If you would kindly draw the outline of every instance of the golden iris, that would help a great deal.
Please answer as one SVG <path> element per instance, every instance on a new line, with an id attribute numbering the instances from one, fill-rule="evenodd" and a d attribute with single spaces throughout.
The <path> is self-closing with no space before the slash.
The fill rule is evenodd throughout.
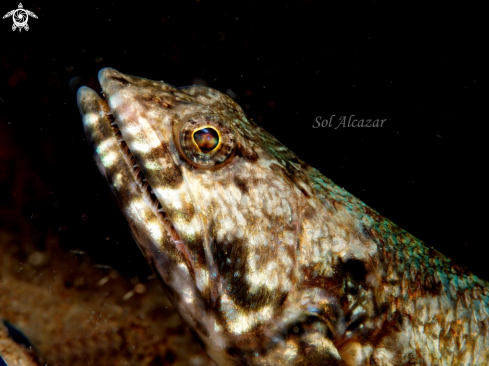
<path id="1" fill-rule="evenodd" d="M 195 142 L 202 152 L 209 152 L 213 150 L 219 143 L 219 135 L 215 129 L 211 128 L 203 128 L 194 132 L 193 137 Z"/>

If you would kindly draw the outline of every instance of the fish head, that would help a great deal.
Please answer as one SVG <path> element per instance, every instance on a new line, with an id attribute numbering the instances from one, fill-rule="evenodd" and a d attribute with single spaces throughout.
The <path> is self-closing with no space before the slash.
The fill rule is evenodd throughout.
<path id="1" fill-rule="evenodd" d="M 264 349 L 271 339 L 280 343 L 284 338 L 278 330 L 288 317 L 297 316 L 283 306 L 293 291 L 296 280 L 298 220 L 308 187 L 300 183 L 291 172 L 290 160 L 300 164 L 294 154 L 246 116 L 241 108 L 228 96 L 208 87 L 196 86 L 176 88 L 167 83 L 127 75 L 106 67 L 98 74 L 104 98 L 85 86 L 78 90 L 78 102 L 86 132 L 100 170 L 106 177 L 136 241 L 165 288 L 172 303 L 183 318 L 187 321 L 210 355 L 220 364 L 228 364 L 233 357 L 231 350 L 247 347 L 251 350 Z"/>

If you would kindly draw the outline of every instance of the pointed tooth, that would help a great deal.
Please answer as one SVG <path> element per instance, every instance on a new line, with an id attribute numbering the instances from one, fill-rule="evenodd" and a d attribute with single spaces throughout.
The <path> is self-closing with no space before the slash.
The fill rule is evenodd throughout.
<path id="1" fill-rule="evenodd" d="M 137 163 L 133 165 L 133 168 L 138 168 L 139 166 Z"/>
<path id="2" fill-rule="evenodd" d="M 111 126 L 117 125 L 117 124 L 114 120 L 112 123 L 111 121 Z"/>
<path id="3" fill-rule="evenodd" d="M 160 212 L 164 212 L 165 211 L 161 208 L 160 208 L 156 211 Z"/>

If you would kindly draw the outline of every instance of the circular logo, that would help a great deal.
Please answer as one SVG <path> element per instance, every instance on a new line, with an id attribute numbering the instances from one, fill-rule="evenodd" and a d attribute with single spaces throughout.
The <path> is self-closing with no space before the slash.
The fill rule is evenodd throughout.
<path id="1" fill-rule="evenodd" d="M 15 25 L 16 26 L 20 28 L 24 27 L 27 24 L 28 20 L 28 15 L 25 9 L 16 9 L 12 15 L 13 21 Z"/>

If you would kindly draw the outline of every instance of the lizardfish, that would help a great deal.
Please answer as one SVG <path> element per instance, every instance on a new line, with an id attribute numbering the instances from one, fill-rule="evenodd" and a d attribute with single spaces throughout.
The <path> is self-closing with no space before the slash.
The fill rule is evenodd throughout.
<path id="1" fill-rule="evenodd" d="M 249 118 L 231 98 L 211 88 L 198 86 L 176 88 L 167 83 L 127 75 L 106 67 L 98 75 L 104 96 L 86 87 L 79 88 L 77 97 L 85 131 L 100 170 L 105 177 L 143 254 L 160 280 L 176 310 L 190 326 L 210 357 L 220 365 L 394 365 L 489 365 L 489 283 L 472 274 L 379 214 L 303 161 Z"/>

